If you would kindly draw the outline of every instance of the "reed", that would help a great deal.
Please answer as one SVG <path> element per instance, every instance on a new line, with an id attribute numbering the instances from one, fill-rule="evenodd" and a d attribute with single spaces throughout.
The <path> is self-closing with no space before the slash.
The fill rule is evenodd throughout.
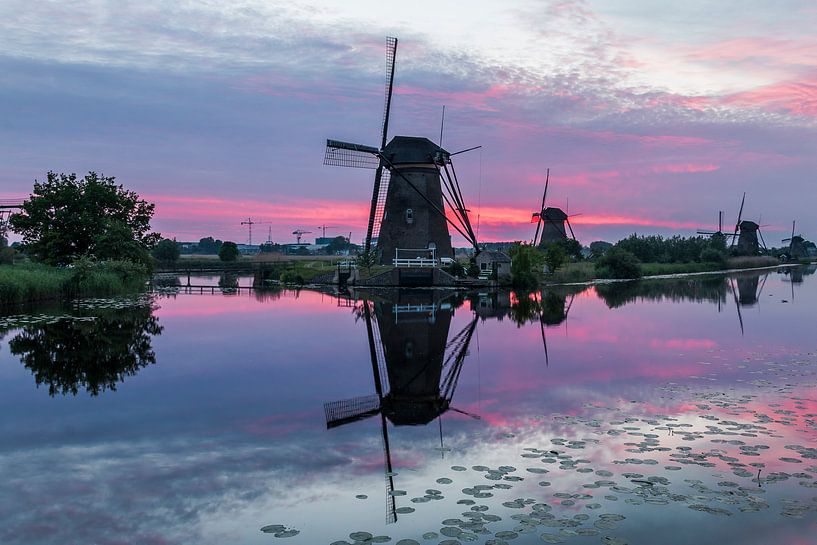
<path id="1" fill-rule="evenodd" d="M 148 276 L 147 270 L 143 266 L 127 261 L 111 261 L 96 263 L 84 261 L 71 268 L 52 267 L 40 264 L 30 263 L 11 265 L 0 265 L 0 305 L 4 306 L 15 305 L 85 296 L 104 296 L 137 291 L 143 287 Z"/>

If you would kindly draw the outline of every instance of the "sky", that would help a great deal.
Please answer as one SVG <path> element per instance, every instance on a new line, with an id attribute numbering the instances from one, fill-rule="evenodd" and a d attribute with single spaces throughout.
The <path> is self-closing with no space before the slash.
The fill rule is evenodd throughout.
<path id="1" fill-rule="evenodd" d="M 310 2 L 266 0 L 168 2 L 3 0 L 0 13 L 0 198 L 25 196 L 48 171 L 108 174 L 157 205 L 153 226 L 165 236 L 190 241 L 206 236 L 246 242 L 245 219 L 256 220 L 254 241 L 295 242 L 294 229 L 348 236 L 357 242 L 364 238 L 373 171 L 322 165 L 326 137 L 377 146 L 383 112 L 385 36 L 399 38 L 390 135 L 424 136 L 438 142 L 442 107 L 446 107 L 444 146 L 452 152 L 478 145 L 483 147 L 454 159 L 466 202 L 481 241 L 531 239 L 530 215 L 540 203 L 546 172 L 550 168 L 549 204 L 567 209 L 579 241 L 616 240 L 634 232 L 691 235 L 699 228 L 716 228 L 719 209 L 733 226 L 744 190 L 747 195 L 743 218 L 760 222 L 768 245 L 781 245 L 796 218 L 798 234 L 817 239 L 815 172 L 817 167 L 817 5 L 807 0 L 682 2 L 566 0 L 467 3 L 419 0 L 402 3 L 360 0 Z"/>

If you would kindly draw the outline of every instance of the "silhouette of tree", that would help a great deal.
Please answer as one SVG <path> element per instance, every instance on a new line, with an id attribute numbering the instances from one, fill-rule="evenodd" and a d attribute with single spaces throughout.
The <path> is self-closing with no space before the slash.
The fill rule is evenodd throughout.
<path id="1" fill-rule="evenodd" d="M 51 396 L 71 394 L 76 395 L 82 388 L 94 397 L 105 390 L 115 391 L 118 383 L 123 382 L 126 377 L 134 375 L 144 367 L 157 361 L 152 346 L 152 337 L 160 335 L 163 329 L 154 315 L 152 305 L 123 310 L 119 309 L 97 313 L 90 319 L 62 319 L 49 323 L 27 326 L 8 343 L 11 353 L 20 357 L 22 362 L 32 373 L 38 386 L 47 385 Z"/>

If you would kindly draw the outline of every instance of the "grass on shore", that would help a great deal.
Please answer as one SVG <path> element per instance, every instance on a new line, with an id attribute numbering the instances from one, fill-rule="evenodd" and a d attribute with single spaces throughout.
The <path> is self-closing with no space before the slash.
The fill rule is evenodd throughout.
<path id="1" fill-rule="evenodd" d="M 33 263 L 26 263 L 14 265 L 0 265 L 0 306 L 6 306 L 83 296 L 107 296 L 136 291 L 143 287 L 147 278 L 147 269 L 143 266 L 125 261 L 111 261 L 98 263 L 85 262 L 71 268 L 62 268 Z"/>

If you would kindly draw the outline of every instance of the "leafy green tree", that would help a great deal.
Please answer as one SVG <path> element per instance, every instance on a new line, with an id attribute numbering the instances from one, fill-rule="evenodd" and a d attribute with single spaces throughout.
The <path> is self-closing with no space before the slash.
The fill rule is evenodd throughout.
<path id="1" fill-rule="evenodd" d="M 548 246 L 555 244 L 560 246 L 564 252 L 565 256 L 575 261 L 579 261 L 582 260 L 582 246 L 578 241 L 571 238 L 566 238 L 550 244 Z"/>
<path id="2" fill-rule="evenodd" d="M 597 259 L 603 256 L 608 251 L 613 247 L 613 244 L 605 241 L 593 241 L 589 246 L 593 259 Z"/>
<path id="3" fill-rule="evenodd" d="M 512 260 L 511 270 L 512 276 L 512 282 L 515 287 L 519 289 L 534 289 L 538 284 L 538 275 L 542 270 L 544 262 L 544 256 L 541 251 L 531 245 L 517 242 L 511 247 L 509 252 Z"/>
<path id="4" fill-rule="evenodd" d="M 151 232 L 150 221 L 154 212 L 154 205 L 143 200 L 135 193 L 115 184 L 115 178 L 102 176 L 90 171 L 82 180 L 74 174 L 48 172 L 46 182 L 35 182 L 32 194 L 23 204 L 22 211 L 11 216 L 10 223 L 12 230 L 22 235 L 26 252 L 44 262 L 60 265 L 68 264 L 80 257 L 87 256 L 103 259 L 127 259 L 149 264 L 149 251 L 158 241 L 161 235 Z"/>
<path id="5" fill-rule="evenodd" d="M 167 239 L 163 239 L 153 249 L 152 254 L 156 259 L 162 262 L 169 263 L 176 262 L 180 256 L 180 250 L 179 246 L 175 240 Z"/>
<path id="6" fill-rule="evenodd" d="M 595 273 L 598 278 L 625 279 L 631 279 L 640 278 L 642 274 L 638 258 L 631 253 L 619 247 L 614 247 L 595 262 Z"/>
<path id="7" fill-rule="evenodd" d="M 557 243 L 553 243 L 548 245 L 546 249 L 544 259 L 550 273 L 553 273 L 563 266 L 567 258 L 567 254 L 563 246 Z"/>
<path id="8" fill-rule="evenodd" d="M 346 250 L 350 249 L 350 244 L 346 237 L 341 236 L 337 236 L 332 239 L 325 249 L 326 255 L 335 255 Z"/>
<path id="9" fill-rule="evenodd" d="M 221 246 L 218 255 L 220 260 L 226 262 L 230 262 L 235 261 L 239 258 L 240 253 L 237 247 L 236 243 L 229 241 L 225 241 Z"/>
<path id="10" fill-rule="evenodd" d="M 217 255 L 223 243 L 220 239 L 213 239 L 213 237 L 206 237 L 200 239 L 197 246 L 197 253 L 202 254 L 213 255 Z"/>

